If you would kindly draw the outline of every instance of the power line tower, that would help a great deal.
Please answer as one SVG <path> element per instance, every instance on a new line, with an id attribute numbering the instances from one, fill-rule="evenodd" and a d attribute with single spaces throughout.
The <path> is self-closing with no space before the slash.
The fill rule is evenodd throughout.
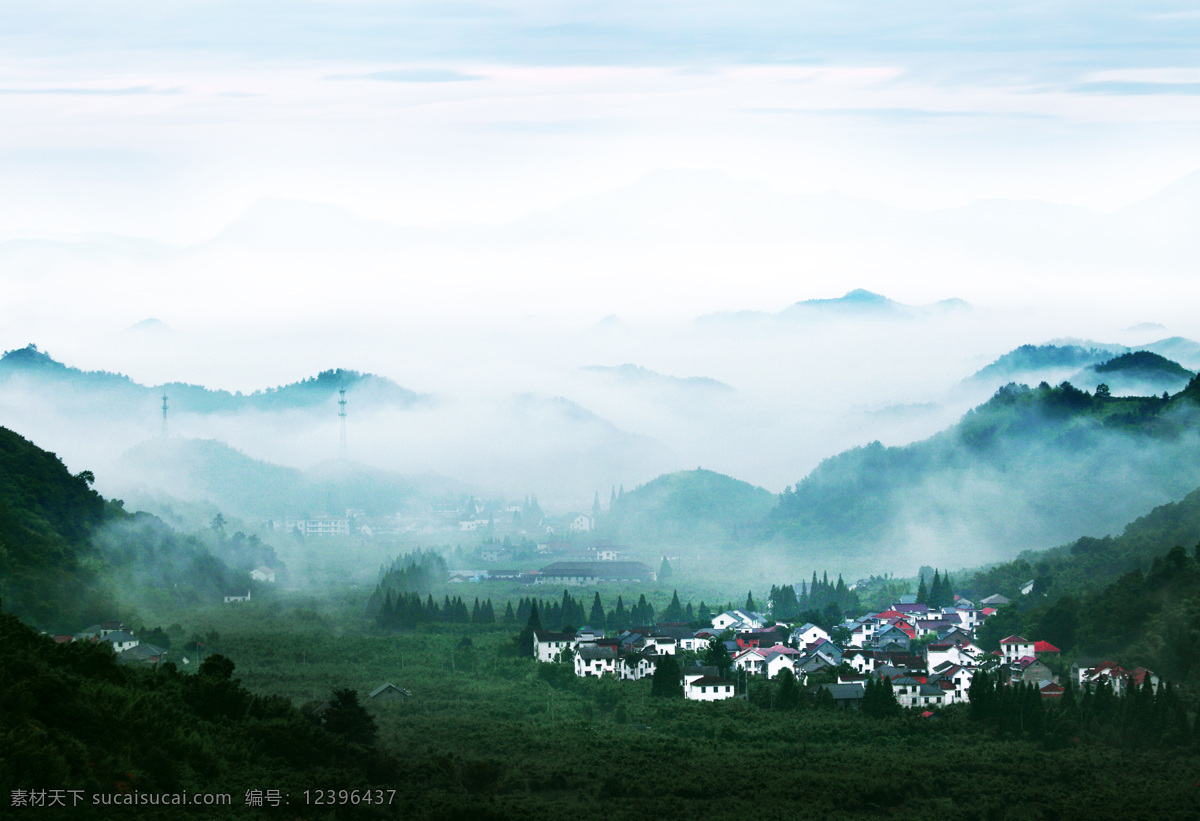
<path id="1" fill-rule="evenodd" d="M 161 434 L 162 438 L 168 438 L 168 396 L 164 390 L 162 397 L 162 421 Z"/>
<path id="2" fill-rule="evenodd" d="M 339 405 L 340 430 L 339 457 L 343 462 L 347 459 L 346 411 L 345 389 L 340 389 L 338 405 Z"/>

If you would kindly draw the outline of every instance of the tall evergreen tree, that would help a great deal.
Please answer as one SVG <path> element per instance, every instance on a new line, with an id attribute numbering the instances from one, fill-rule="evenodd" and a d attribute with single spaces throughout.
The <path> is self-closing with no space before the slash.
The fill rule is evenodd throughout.
<path id="1" fill-rule="evenodd" d="M 589 621 L 590 625 L 598 629 L 603 628 L 606 622 L 606 616 L 598 591 L 594 594 L 594 598 L 589 615 Z"/>
<path id="2" fill-rule="evenodd" d="M 532 657 L 534 653 L 534 632 L 542 630 L 542 626 L 538 611 L 536 601 L 531 604 L 529 616 L 525 626 L 518 637 L 517 648 L 518 655 L 524 657 Z"/>
<path id="3" fill-rule="evenodd" d="M 670 579 L 673 575 L 673 569 L 667 557 L 664 556 L 657 575 L 657 581 L 662 582 Z"/>
<path id="4" fill-rule="evenodd" d="M 658 655 L 652 679 L 651 695 L 657 697 L 674 698 L 683 697 L 682 673 L 674 654 L 668 653 Z"/>
<path id="5" fill-rule="evenodd" d="M 923 574 L 920 579 L 917 596 L 917 603 L 928 604 L 929 597 L 927 588 Z"/>
<path id="6" fill-rule="evenodd" d="M 665 622 L 677 622 L 682 620 L 684 615 L 683 608 L 678 596 L 677 590 L 675 589 L 672 600 L 661 616 L 661 620 Z"/>

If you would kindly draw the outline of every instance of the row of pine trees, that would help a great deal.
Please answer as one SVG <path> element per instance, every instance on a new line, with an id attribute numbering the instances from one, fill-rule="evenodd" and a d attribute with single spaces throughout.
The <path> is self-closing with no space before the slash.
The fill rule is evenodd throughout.
<path id="1" fill-rule="evenodd" d="M 1140 687 L 1130 686 L 1123 695 L 1116 694 L 1110 682 L 1105 681 L 1094 687 L 1087 685 L 1079 693 L 1069 680 L 1063 695 L 1054 702 L 1046 702 L 1034 684 L 1004 685 L 997 677 L 981 672 L 975 675 L 968 690 L 970 719 L 1000 732 L 1066 740 L 1087 736 L 1118 746 L 1136 748 L 1172 748 L 1200 744 L 1200 716 L 1190 723 L 1186 704 L 1169 681 L 1155 690 L 1148 674 Z"/>

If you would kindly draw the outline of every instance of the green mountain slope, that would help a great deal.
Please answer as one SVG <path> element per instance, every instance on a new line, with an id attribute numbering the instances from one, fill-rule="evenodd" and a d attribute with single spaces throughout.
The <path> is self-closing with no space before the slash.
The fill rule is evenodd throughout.
<path id="1" fill-rule="evenodd" d="M 624 539 L 680 539 L 725 542 L 767 515 L 775 503 L 775 497 L 766 490 L 712 471 L 698 469 L 663 475 L 619 497 L 603 522 L 615 536 Z"/>
<path id="2" fill-rule="evenodd" d="M 75 631 L 92 622 L 112 618 L 119 598 L 144 595 L 166 596 L 181 600 L 216 600 L 230 580 L 230 570 L 195 539 L 178 535 L 153 516 L 126 513 L 120 502 L 108 502 L 91 488 L 91 473 L 71 475 L 58 457 L 39 448 L 8 429 L 0 428 L 0 593 L 5 609 L 46 629 Z"/>
<path id="3" fill-rule="evenodd" d="M 848 557 L 873 557 L 881 568 L 898 559 L 960 564 L 1010 558 L 1022 550 L 1061 544 L 1083 533 L 1101 535 L 1118 530 L 1146 509 L 1180 497 L 1200 485 L 1200 387 L 1196 381 L 1170 399 L 1152 397 L 1096 398 L 1065 383 L 1056 388 L 1009 385 L 953 427 L 922 442 L 890 449 L 877 442 L 826 459 L 805 479 L 785 491 L 764 530 L 771 538 Z"/>

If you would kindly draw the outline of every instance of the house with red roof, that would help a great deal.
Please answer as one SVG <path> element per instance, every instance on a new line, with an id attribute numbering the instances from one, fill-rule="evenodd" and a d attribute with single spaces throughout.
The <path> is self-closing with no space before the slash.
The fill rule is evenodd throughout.
<path id="1" fill-rule="evenodd" d="M 1034 653 L 1035 657 L 1042 658 L 1047 657 L 1058 658 L 1061 653 L 1059 648 L 1046 641 L 1042 640 L 1034 643 Z"/>
<path id="2" fill-rule="evenodd" d="M 1013 664 L 1023 657 L 1027 656 L 1034 657 L 1035 649 L 1035 642 L 1018 635 L 1012 635 L 1000 640 L 1000 647 L 1001 653 L 1006 663 Z"/>

